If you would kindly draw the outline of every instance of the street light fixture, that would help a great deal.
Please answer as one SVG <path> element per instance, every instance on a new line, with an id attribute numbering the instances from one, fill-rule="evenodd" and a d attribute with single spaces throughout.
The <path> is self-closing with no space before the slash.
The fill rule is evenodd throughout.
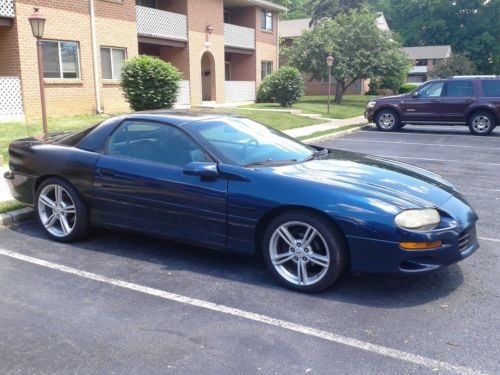
<path id="1" fill-rule="evenodd" d="M 326 59 L 328 70 L 328 99 L 327 112 L 329 115 L 330 111 L 330 107 L 331 87 L 331 67 L 332 69 L 334 59 L 333 56 L 329 55 Z"/>
<path id="2" fill-rule="evenodd" d="M 48 133 L 46 110 L 45 93 L 44 87 L 43 70 L 43 65 L 41 43 L 41 39 L 43 36 L 46 18 L 43 16 L 37 7 L 34 7 L 34 12 L 28 17 L 31 27 L 33 35 L 37 40 L 37 55 L 39 75 L 40 95 L 41 99 L 42 121 L 43 127 L 43 131 L 45 135 Z"/>

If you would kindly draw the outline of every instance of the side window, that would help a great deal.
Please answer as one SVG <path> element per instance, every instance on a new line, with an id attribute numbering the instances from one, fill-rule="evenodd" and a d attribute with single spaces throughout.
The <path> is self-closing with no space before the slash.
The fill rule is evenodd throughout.
<path id="1" fill-rule="evenodd" d="M 436 82 L 425 85 L 417 91 L 420 97 L 437 97 L 441 96 L 441 93 L 443 89 L 444 83 L 442 82 Z"/>
<path id="2" fill-rule="evenodd" d="M 108 143 L 107 152 L 110 155 L 132 158 L 155 162 L 182 167 L 191 162 L 196 161 L 208 161 L 210 160 L 204 152 L 191 138 L 181 131 L 169 125 L 150 122 L 132 121 L 124 121 L 114 132 L 111 136 Z"/>
<path id="3" fill-rule="evenodd" d="M 482 80 L 481 82 L 484 94 L 487 97 L 500 97 L 500 80 Z"/>
<path id="4" fill-rule="evenodd" d="M 474 96 L 474 92 L 473 83 L 470 81 L 447 81 L 446 88 L 443 96 L 448 97 L 469 97 Z"/>

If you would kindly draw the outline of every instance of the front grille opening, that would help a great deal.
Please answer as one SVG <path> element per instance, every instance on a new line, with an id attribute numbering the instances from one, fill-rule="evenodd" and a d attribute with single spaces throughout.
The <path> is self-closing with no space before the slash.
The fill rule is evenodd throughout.
<path id="1" fill-rule="evenodd" d="M 459 251 L 462 252 L 466 250 L 471 246 L 477 242 L 476 231 L 476 230 L 475 226 L 471 226 L 473 227 L 467 229 L 460 234 L 459 237 L 458 241 Z"/>

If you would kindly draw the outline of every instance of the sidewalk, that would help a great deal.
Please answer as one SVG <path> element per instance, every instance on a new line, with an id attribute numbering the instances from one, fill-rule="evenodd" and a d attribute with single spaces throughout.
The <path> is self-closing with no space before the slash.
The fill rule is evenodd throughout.
<path id="1" fill-rule="evenodd" d="M 333 120 L 323 124 L 314 125 L 305 127 L 295 128 L 283 131 L 288 135 L 295 138 L 300 137 L 311 135 L 315 133 L 320 132 L 331 130 L 336 128 L 343 127 L 351 125 L 363 124 L 367 122 L 363 116 L 353 117 L 353 118 Z"/>
<path id="2" fill-rule="evenodd" d="M 0 166 L 0 202 L 9 201 L 9 200 L 13 200 L 13 197 L 11 195 L 5 180 L 2 175 L 9 169 L 5 166 Z"/>

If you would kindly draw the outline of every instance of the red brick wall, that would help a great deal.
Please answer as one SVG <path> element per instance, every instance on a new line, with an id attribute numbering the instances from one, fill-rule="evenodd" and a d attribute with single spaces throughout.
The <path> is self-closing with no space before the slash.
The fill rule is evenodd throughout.
<path id="1" fill-rule="evenodd" d="M 160 55 L 161 59 L 170 63 L 176 67 L 182 74 L 183 80 L 189 80 L 190 75 L 189 68 L 189 56 L 188 47 L 178 47 L 174 48 L 166 47 L 162 47 L 160 50 Z"/>
<path id="2" fill-rule="evenodd" d="M 6 28 L 0 26 L 0 76 L 20 76 L 19 46 L 17 40 L 17 26 L 14 24 L 13 26 Z M 33 38 L 32 43 L 33 49 L 35 46 L 35 41 Z"/>
<path id="3" fill-rule="evenodd" d="M 230 54 L 231 68 L 231 80 L 236 81 L 254 81 L 256 78 L 255 59 L 255 55 Z"/>
<path id="4" fill-rule="evenodd" d="M 187 14 L 188 6 L 188 0 L 157 0 L 157 4 L 158 8 L 167 11 L 186 15 Z"/>
<path id="5" fill-rule="evenodd" d="M 207 24 L 213 25 L 213 35 L 224 35 L 223 16 L 223 1 L 217 0 L 190 0 L 187 2 L 188 30 L 191 32 L 205 33 Z"/>

